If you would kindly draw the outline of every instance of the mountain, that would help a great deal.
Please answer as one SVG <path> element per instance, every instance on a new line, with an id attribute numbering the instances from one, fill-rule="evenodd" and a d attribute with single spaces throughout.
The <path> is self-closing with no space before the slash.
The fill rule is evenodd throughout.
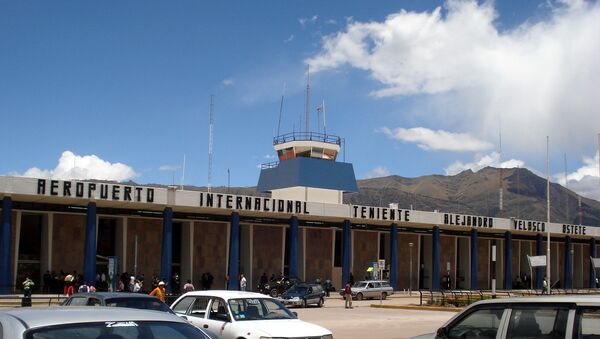
<path id="1" fill-rule="evenodd" d="M 399 207 L 423 210 L 469 214 L 543 221 L 547 219 L 546 180 L 523 168 L 501 169 L 488 167 L 476 172 L 468 170 L 453 176 L 434 175 L 411 178 L 392 176 L 361 180 L 358 181 L 359 192 L 345 195 L 345 202 L 353 204 L 385 206 L 391 203 L 398 203 Z M 578 194 L 555 183 L 551 183 L 550 190 L 551 222 L 579 224 L 578 205 Z M 600 226 L 600 202 L 587 198 L 581 197 L 581 224 Z M 503 212 L 499 211 L 499 196 L 500 176 L 502 176 L 503 192 Z"/>
<path id="2" fill-rule="evenodd" d="M 371 206 L 387 206 L 391 203 L 397 203 L 400 208 L 430 211 L 436 210 L 443 212 L 510 218 L 545 221 L 547 217 L 546 188 L 546 179 L 538 176 L 525 168 L 503 169 L 488 167 L 475 172 L 467 170 L 453 176 L 433 175 L 411 178 L 392 176 L 358 180 L 359 192 L 345 194 L 344 203 Z M 551 222 L 579 224 L 578 194 L 555 183 L 551 183 L 550 190 Z M 600 227 L 600 202 L 581 196 L 581 224 Z M 266 194 L 256 192 L 256 187 L 220 187 L 212 187 L 213 192 L 260 196 L 269 196 Z M 503 194 L 503 212 L 499 211 L 499 196 L 500 176 L 502 176 Z M 185 190 L 207 191 L 206 187 L 186 186 Z M 156 187 L 168 187 L 164 185 L 149 185 Z"/>

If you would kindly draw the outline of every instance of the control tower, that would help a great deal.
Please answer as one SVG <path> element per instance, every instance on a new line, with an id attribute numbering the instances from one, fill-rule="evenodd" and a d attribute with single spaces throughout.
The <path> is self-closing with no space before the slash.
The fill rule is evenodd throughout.
<path id="1" fill-rule="evenodd" d="M 343 204 L 343 193 L 357 191 L 356 180 L 352 164 L 335 161 L 341 148 L 341 138 L 337 136 L 312 132 L 295 132 L 278 136 L 273 139 L 273 145 L 277 154 L 279 161 L 262 165 L 257 191 L 271 193 L 272 198 L 336 204 Z"/>

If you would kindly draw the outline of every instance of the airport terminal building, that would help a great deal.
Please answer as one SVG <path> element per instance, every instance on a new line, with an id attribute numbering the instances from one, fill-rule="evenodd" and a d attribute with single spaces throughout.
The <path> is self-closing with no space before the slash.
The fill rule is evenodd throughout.
<path id="1" fill-rule="evenodd" d="M 116 257 L 117 272 L 144 273 L 146 277 L 156 275 L 166 279 L 177 271 L 183 281 L 191 278 L 197 287 L 202 274 L 209 271 L 215 278 L 213 288 L 225 288 L 228 275 L 230 290 L 238 287 L 237 278 L 242 272 L 248 279 L 248 289 L 256 289 L 260 276 L 283 273 L 309 281 L 331 279 L 337 289 L 353 275 L 356 280 L 363 279 L 371 262 L 385 259 L 386 275 L 395 289 L 441 289 L 449 278 L 451 289 L 490 289 L 494 272 L 499 290 L 515 288 L 516 276 L 531 275 L 527 256 L 546 255 L 546 234 L 551 234 L 551 282 L 563 288 L 586 288 L 595 286 L 595 271 L 590 259 L 596 257 L 600 228 L 588 226 L 405 209 L 401 207 L 362 206 L 343 203 L 343 193 L 356 191 L 357 187 L 352 164 L 335 161 L 341 146 L 340 138 L 316 133 L 293 133 L 275 138 L 273 143 L 280 162 L 263 166 L 257 188 L 261 192 L 270 192 L 270 197 L 183 190 L 176 187 L 163 188 L 106 182 L 0 176 L 1 221 L 0 234 L 0 286 L 6 294 L 28 274 L 40 285 L 42 274 L 47 270 L 82 271 L 86 281 L 95 280 L 96 272 L 107 272 L 107 257 Z M 540 287 L 546 269 L 533 269 L 533 287 Z M 496 260 L 495 272 L 491 271 L 493 256 Z"/>

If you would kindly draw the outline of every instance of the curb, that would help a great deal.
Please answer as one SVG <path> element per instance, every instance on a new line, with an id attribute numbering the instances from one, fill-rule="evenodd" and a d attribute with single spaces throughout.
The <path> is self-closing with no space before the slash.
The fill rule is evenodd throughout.
<path id="1" fill-rule="evenodd" d="M 398 305 L 385 305 L 371 304 L 370 307 L 377 308 L 400 309 L 412 310 L 423 311 L 436 311 L 455 312 L 459 312 L 463 310 L 462 308 L 448 308 L 440 307 L 420 306 Z"/>

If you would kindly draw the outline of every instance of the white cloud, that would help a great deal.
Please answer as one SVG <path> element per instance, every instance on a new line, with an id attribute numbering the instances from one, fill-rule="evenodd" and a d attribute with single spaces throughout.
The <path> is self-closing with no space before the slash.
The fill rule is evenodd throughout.
<path id="1" fill-rule="evenodd" d="M 229 78 L 222 80 L 222 84 L 225 86 L 230 86 L 234 85 L 234 80 L 230 78 Z"/>
<path id="2" fill-rule="evenodd" d="M 583 165 L 575 171 L 567 174 L 567 187 L 580 195 L 600 201 L 600 185 L 599 162 L 599 156 L 597 152 L 594 158 L 588 157 L 583 157 Z M 564 186 L 565 184 L 565 177 L 564 172 L 554 175 L 555 180 Z"/>
<path id="3" fill-rule="evenodd" d="M 572 148 L 589 143 L 600 125 L 600 114 L 594 114 L 600 106 L 600 46 L 597 39 L 600 31 L 600 2 L 568 1 L 555 4 L 548 15 L 538 22 L 529 21 L 517 27 L 500 31 L 495 26 L 498 15 L 491 0 L 484 2 L 451 0 L 446 3 L 447 13 L 438 8 L 431 12 L 409 12 L 404 10 L 390 15 L 382 22 L 361 22 L 349 20 L 345 30 L 323 38 L 321 52 L 306 60 L 313 72 L 322 71 L 348 66 L 365 71 L 382 86 L 371 94 L 377 97 L 424 95 L 429 99 L 423 107 L 423 118 L 436 123 L 442 121 L 455 124 L 481 138 L 497 129 L 501 116 L 506 147 L 518 149 L 523 153 L 536 154 L 545 149 L 544 136 L 550 135 L 552 143 Z"/>
<path id="4" fill-rule="evenodd" d="M 291 34 L 288 38 L 283 41 L 284 43 L 288 43 L 294 40 L 295 38 L 294 34 Z"/>
<path id="5" fill-rule="evenodd" d="M 275 155 L 273 154 L 267 154 L 263 156 L 265 157 L 263 158 L 268 159 L 275 159 Z"/>
<path id="6" fill-rule="evenodd" d="M 51 170 L 34 167 L 29 169 L 24 174 L 14 174 L 20 176 L 42 178 L 48 178 L 66 180 L 76 179 L 80 180 L 93 179 L 101 180 L 122 181 L 128 180 L 140 176 L 130 166 L 120 163 L 111 163 L 101 159 L 95 155 L 91 155 L 79 156 L 70 151 L 64 151 L 61 156 L 56 167 Z"/>
<path id="7" fill-rule="evenodd" d="M 304 27 L 308 24 L 310 24 L 315 23 L 318 19 L 318 15 L 313 15 L 312 17 L 308 18 L 299 18 L 298 20 L 301 26 Z"/>
<path id="8" fill-rule="evenodd" d="M 365 174 L 364 178 L 367 179 L 389 176 L 390 175 L 390 171 L 386 168 L 385 167 L 377 166 Z"/>
<path id="9" fill-rule="evenodd" d="M 476 152 L 490 149 L 493 145 L 487 142 L 477 139 L 466 133 L 454 133 L 441 130 L 434 131 L 430 129 L 420 127 L 407 129 L 403 128 L 390 129 L 385 127 L 380 129 L 381 132 L 394 139 L 417 144 L 420 149 L 437 151 L 437 150 L 461 152 L 470 151 Z"/>
<path id="10" fill-rule="evenodd" d="M 486 155 L 481 156 L 481 155 L 475 157 L 473 162 L 468 163 L 464 163 L 460 161 L 456 161 L 450 165 L 445 169 L 446 175 L 455 175 L 461 172 L 469 169 L 475 172 L 486 167 L 507 168 L 524 167 L 525 165 L 524 161 L 513 159 L 501 162 L 500 155 L 498 152 L 493 152 Z"/>
<path id="11" fill-rule="evenodd" d="M 176 171 L 182 168 L 180 167 L 182 166 L 174 165 L 163 165 L 159 167 L 160 172 L 161 171 Z"/>

